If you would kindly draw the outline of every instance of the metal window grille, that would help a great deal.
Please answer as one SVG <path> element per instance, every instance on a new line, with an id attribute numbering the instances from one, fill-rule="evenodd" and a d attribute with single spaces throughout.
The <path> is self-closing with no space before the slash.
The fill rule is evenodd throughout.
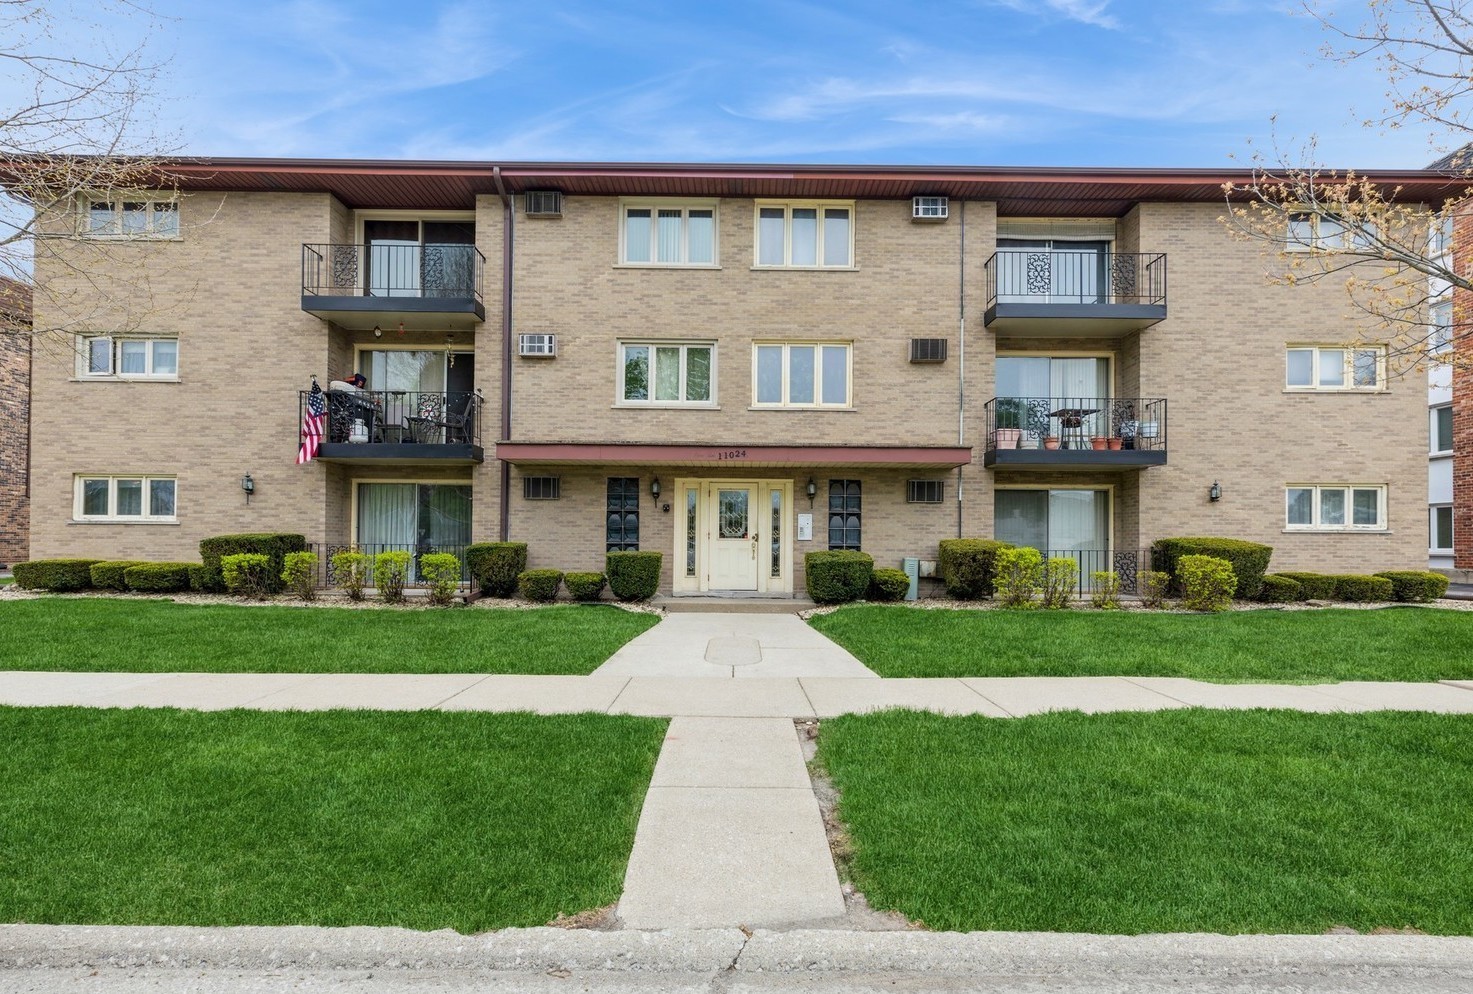
<path id="1" fill-rule="evenodd" d="M 560 499 L 560 477 L 554 476 L 523 477 L 523 495 L 525 500 L 555 500 Z"/>
<path id="2" fill-rule="evenodd" d="M 562 216 L 562 193 L 558 191 L 528 191 L 525 195 L 525 214 L 529 217 L 543 217 L 554 218 Z"/>
<path id="3" fill-rule="evenodd" d="M 626 478 L 607 478 L 606 530 L 606 551 L 637 551 L 639 547 L 639 477 Z"/>
<path id="4" fill-rule="evenodd" d="M 829 480 L 829 550 L 859 550 L 861 546 L 861 483 L 857 480 Z"/>
<path id="5" fill-rule="evenodd" d="M 938 504 L 944 502 L 944 481 L 934 480 L 908 480 L 907 485 L 907 503 L 933 503 Z"/>
<path id="6" fill-rule="evenodd" d="M 946 361 L 948 341 L 944 338 L 915 338 L 910 340 L 910 351 L 909 362 L 914 363 L 941 363 Z"/>

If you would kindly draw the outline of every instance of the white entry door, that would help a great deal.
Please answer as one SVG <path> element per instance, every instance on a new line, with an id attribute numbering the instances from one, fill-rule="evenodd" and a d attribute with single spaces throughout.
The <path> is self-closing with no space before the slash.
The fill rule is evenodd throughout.
<path id="1" fill-rule="evenodd" d="M 758 574 L 762 519 L 757 513 L 756 499 L 757 488 L 748 484 L 723 482 L 710 485 L 708 505 L 713 518 L 709 525 L 711 562 L 709 587 L 718 590 L 754 591 L 758 589 Z"/>

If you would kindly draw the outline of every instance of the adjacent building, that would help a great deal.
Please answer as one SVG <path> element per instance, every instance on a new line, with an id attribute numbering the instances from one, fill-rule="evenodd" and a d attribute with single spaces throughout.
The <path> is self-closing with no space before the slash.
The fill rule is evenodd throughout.
<path id="1" fill-rule="evenodd" d="M 12 279 L 0 278 L 0 427 L 0 517 L 0 566 L 27 560 L 29 545 L 30 378 L 32 361 L 31 318 L 31 292 L 28 286 Z"/>
<path id="2" fill-rule="evenodd" d="M 883 565 L 933 560 L 944 537 L 999 537 L 1133 577 L 1153 539 L 1186 533 L 1234 536 L 1274 545 L 1276 568 L 1366 571 L 1427 563 L 1428 456 L 1412 426 L 1429 414 L 1422 383 L 1388 377 L 1386 348 L 1354 340 L 1338 285 L 1267 286 L 1265 248 L 1229 239 L 1220 221 L 1223 183 L 1247 177 L 1222 171 L 219 160 L 177 165 L 178 191 L 94 195 L 77 201 L 73 226 L 44 241 L 36 265 L 62 283 L 82 272 L 128 267 L 120 300 L 90 302 L 88 316 L 37 314 L 49 326 L 76 329 L 66 361 L 38 363 L 32 386 L 35 430 L 54 442 L 32 453 L 32 554 L 193 559 L 200 537 L 232 531 L 301 531 L 321 548 L 451 549 L 500 537 L 529 542 L 532 566 L 598 570 L 608 549 L 664 552 L 664 592 L 790 595 L 803 589 L 805 552 L 861 548 Z M 1376 176 L 1427 202 L 1444 195 L 1445 176 L 1416 170 Z"/>

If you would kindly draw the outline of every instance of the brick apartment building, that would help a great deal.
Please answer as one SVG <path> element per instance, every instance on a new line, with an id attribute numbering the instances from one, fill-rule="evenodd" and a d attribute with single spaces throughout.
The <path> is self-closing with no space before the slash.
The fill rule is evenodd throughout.
<path id="1" fill-rule="evenodd" d="M 297 530 L 322 547 L 455 548 L 500 537 L 528 541 L 532 566 L 598 570 L 608 548 L 663 551 L 665 592 L 748 591 L 783 596 L 803 590 L 806 551 L 861 547 L 883 565 L 934 559 L 940 538 L 993 536 L 1131 574 L 1154 538 L 1187 534 L 1231 535 L 1274 545 L 1274 567 L 1361 571 L 1426 564 L 1427 461 L 1415 426 L 1427 411 L 1423 384 L 1388 378 L 1384 348 L 1353 346 L 1338 286 L 1268 287 L 1262 247 L 1230 240 L 1219 222 L 1222 183 L 1247 177 L 1218 171 L 211 160 L 178 165 L 182 194 L 100 195 L 77 203 L 75 227 L 43 242 L 37 265 L 63 282 L 79 268 L 131 265 L 146 273 L 147 301 L 95 301 L 70 361 L 38 363 L 32 389 L 36 432 L 67 441 L 32 453 L 32 554 L 194 559 L 199 538 L 223 532 Z M 1376 176 L 1427 202 L 1444 195 L 1445 176 L 1415 170 Z M 327 428 L 315 460 L 295 461 L 316 381 Z M 50 327 L 76 316 L 38 314 Z M 86 255 L 106 243 L 105 264 Z"/>
<path id="2" fill-rule="evenodd" d="M 7 278 L 0 278 L 0 426 L 4 426 L 0 439 L 0 566 L 28 559 L 29 535 L 30 383 L 32 357 L 31 338 L 31 291 L 26 285 Z"/>

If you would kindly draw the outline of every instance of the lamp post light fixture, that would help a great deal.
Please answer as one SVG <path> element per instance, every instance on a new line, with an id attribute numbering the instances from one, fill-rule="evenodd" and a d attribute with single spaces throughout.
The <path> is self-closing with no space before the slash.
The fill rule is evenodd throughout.
<path id="1" fill-rule="evenodd" d="M 817 491 L 817 486 L 814 479 L 810 477 L 806 486 L 806 494 L 810 503 L 810 509 L 812 508 Z"/>
<path id="2" fill-rule="evenodd" d="M 1216 502 L 1220 500 L 1222 495 L 1222 489 L 1218 481 L 1215 480 L 1208 491 L 1209 502 Z"/>
<path id="3" fill-rule="evenodd" d="M 240 485 L 245 495 L 245 501 L 249 505 L 251 495 L 255 492 L 255 483 L 251 475 L 247 472 L 240 481 Z"/>

